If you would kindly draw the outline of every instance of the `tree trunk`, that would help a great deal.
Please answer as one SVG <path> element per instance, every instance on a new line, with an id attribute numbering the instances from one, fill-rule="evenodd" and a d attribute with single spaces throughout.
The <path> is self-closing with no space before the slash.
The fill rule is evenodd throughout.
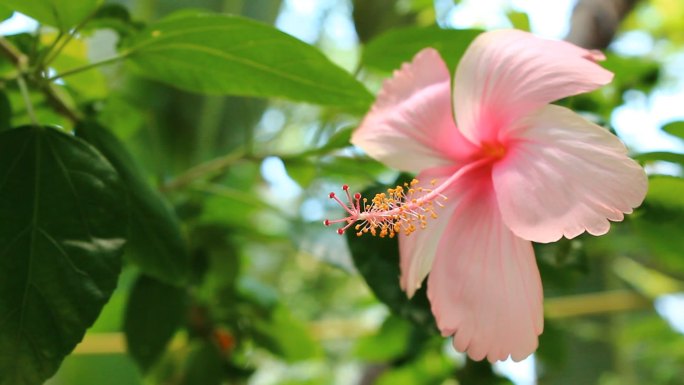
<path id="1" fill-rule="evenodd" d="M 579 0 L 574 8 L 571 20 L 571 28 L 566 38 L 566 40 L 582 47 L 590 49 L 605 49 L 613 39 L 616 32 L 621 22 L 634 7 L 638 0 Z"/>

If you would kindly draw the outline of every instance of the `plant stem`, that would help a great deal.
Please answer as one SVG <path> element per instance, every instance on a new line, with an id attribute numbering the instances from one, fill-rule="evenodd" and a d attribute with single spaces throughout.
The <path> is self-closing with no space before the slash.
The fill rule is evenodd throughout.
<path id="1" fill-rule="evenodd" d="M 239 148 L 228 154 L 223 156 L 198 165 L 189 169 L 182 174 L 161 186 L 160 189 L 163 192 L 168 192 L 180 189 L 190 184 L 196 180 L 200 179 L 210 174 L 215 174 L 232 165 L 239 160 L 243 158 L 244 153 L 244 149 Z"/>
<path id="2" fill-rule="evenodd" d="M 100 6 L 98 6 L 89 14 L 77 25 L 69 32 L 58 47 L 57 44 L 63 34 L 61 31 L 58 37 L 55 41 L 50 47 L 42 62 L 39 62 L 39 66 L 38 69 L 41 70 L 48 67 L 50 63 L 56 59 L 59 55 L 59 54 L 66 46 L 75 36 L 80 29 L 96 15 L 99 10 Z"/>
<path id="3" fill-rule="evenodd" d="M 22 53 L 12 44 L 9 41 L 2 37 L 0 37 L 0 51 L 11 60 L 20 73 L 23 73 L 27 66 L 28 62 L 28 58 Z"/>
<path id="4" fill-rule="evenodd" d="M 123 55 L 115 56 L 98 62 L 92 63 L 79 67 L 74 68 L 53 76 L 46 79 L 48 81 L 53 81 L 57 79 L 66 77 L 75 74 L 97 67 L 112 63 L 123 59 L 129 55 L 124 53 Z"/>
<path id="5" fill-rule="evenodd" d="M 35 62 L 36 62 L 36 69 L 42 69 L 47 65 L 43 64 L 46 62 L 47 58 L 53 51 L 60 41 L 64 35 L 63 31 L 59 31 L 59 32 L 55 39 L 45 51 L 39 55 Z M 40 40 L 40 30 L 38 30 L 38 34 L 36 40 Z"/>
<path id="6" fill-rule="evenodd" d="M 38 120 L 35 114 L 34 108 L 32 103 L 30 99 L 30 95 L 23 75 L 20 75 L 16 78 L 23 98 L 26 105 L 28 115 L 33 125 L 38 126 Z"/>

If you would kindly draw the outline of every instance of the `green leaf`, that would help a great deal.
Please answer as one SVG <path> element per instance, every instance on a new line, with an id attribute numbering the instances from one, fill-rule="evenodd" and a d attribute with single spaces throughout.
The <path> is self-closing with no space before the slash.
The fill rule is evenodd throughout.
<path id="1" fill-rule="evenodd" d="M 409 341 L 414 325 L 402 318 L 395 316 L 389 316 L 384 322 L 377 334 L 360 339 L 356 347 L 356 356 L 363 361 L 374 362 L 387 362 L 400 357 L 406 353 L 409 347 Z"/>
<path id="2" fill-rule="evenodd" d="M 481 30 L 468 30 L 442 29 L 436 26 L 427 27 L 412 27 L 392 30 L 379 36 L 368 44 L 363 51 L 362 61 L 366 66 L 389 72 L 400 67 L 401 63 L 410 61 L 422 48 L 431 47 L 438 50 L 452 72 L 455 68 L 458 62 L 474 38 L 482 32 Z"/>
<path id="3" fill-rule="evenodd" d="M 634 159 L 641 162 L 645 162 L 664 161 L 684 165 L 684 154 L 669 152 L 660 151 L 662 152 L 652 152 L 639 154 L 634 157 Z"/>
<path id="4" fill-rule="evenodd" d="M 129 353 L 144 372 L 150 369 L 157 360 L 176 331 L 182 324 L 185 318 L 187 298 L 185 290 L 162 282 L 142 274 L 137 280 L 130 294 L 124 321 L 124 329 Z"/>
<path id="5" fill-rule="evenodd" d="M 126 254 L 144 273 L 168 283 L 176 285 L 182 284 L 187 278 L 190 257 L 176 216 L 156 190 L 152 189 L 141 175 L 137 166 L 122 143 L 104 127 L 92 122 L 86 122 L 77 126 L 76 135 L 86 140 L 98 149 L 112 164 L 121 176 L 130 202 L 129 207 L 130 232 L 129 250 Z"/>
<path id="6" fill-rule="evenodd" d="M 320 355 L 320 346 L 315 342 L 304 324 L 293 316 L 287 308 L 281 305 L 276 307 L 273 311 L 268 320 L 255 320 L 254 331 L 254 337 L 257 343 L 288 362 L 295 362 L 314 358 Z"/>
<path id="7" fill-rule="evenodd" d="M 124 52 L 129 55 L 129 61 L 140 74 L 190 91 L 212 94 L 228 94 L 264 97 L 280 97 L 320 104 L 345 107 L 364 112 L 373 99 L 370 93 L 348 73 L 333 64 L 317 49 L 267 25 L 237 16 L 204 14 L 193 14 L 168 18 L 152 25 L 134 37 Z"/>
<path id="8" fill-rule="evenodd" d="M 508 19 L 512 24 L 514 28 L 519 30 L 530 31 L 530 22 L 528 14 L 524 12 L 513 11 L 509 11 L 507 14 Z"/>
<path id="9" fill-rule="evenodd" d="M 126 231 L 125 199 L 121 199 L 123 191 L 118 175 L 106 159 L 84 141 L 51 128 L 26 126 L 0 133 L 0 259 L 0 352 L 0 385 L 40 384 L 54 373 L 63 359 L 82 338 L 87 328 L 93 323 L 115 288 L 121 265 L 120 259 Z"/>
<path id="10" fill-rule="evenodd" d="M 4 0 L 4 5 L 33 18 L 42 23 L 56 27 L 62 31 L 66 31 L 80 23 L 93 13 L 104 0 Z"/>
<path id="11" fill-rule="evenodd" d="M 684 179 L 676 177 L 664 176 L 658 176 L 649 178 L 649 190 L 643 205 L 639 208 L 638 215 L 630 221 L 640 239 L 639 246 L 646 246 L 650 254 L 655 257 L 655 261 L 673 271 L 684 272 L 684 261 L 681 257 L 681 252 L 684 248 L 684 239 L 680 236 L 682 227 L 684 223 L 684 201 L 682 197 L 684 193 Z"/>
<path id="12" fill-rule="evenodd" d="M 14 11 L 9 7 L 4 4 L 0 4 L 0 21 L 3 21 L 10 18 L 13 15 Z"/>
<path id="13" fill-rule="evenodd" d="M 399 254 L 398 239 L 373 237 L 369 233 L 359 237 L 352 231 L 347 231 L 346 236 L 355 265 L 376 297 L 391 309 L 396 314 L 411 321 L 427 330 L 437 331 L 435 321 L 427 298 L 425 285 L 415 293 L 412 299 L 408 299 L 406 295 L 401 289 L 399 283 L 400 270 L 399 265 Z M 386 188 L 378 186 L 363 191 L 362 196 L 370 198 L 381 192 L 385 192 Z M 400 177 L 397 181 L 397 185 L 410 179 Z"/>
<path id="14" fill-rule="evenodd" d="M 674 121 L 676 122 L 672 122 L 665 124 L 661 129 L 668 133 L 681 139 L 684 139 L 684 121 Z"/>
<path id="15" fill-rule="evenodd" d="M 684 211 L 684 201 L 682 198 L 684 195 L 684 179 L 676 177 L 664 176 L 650 177 L 649 184 L 649 190 L 645 200 L 646 203 L 650 205 L 655 205 L 670 209 L 675 209 Z"/>

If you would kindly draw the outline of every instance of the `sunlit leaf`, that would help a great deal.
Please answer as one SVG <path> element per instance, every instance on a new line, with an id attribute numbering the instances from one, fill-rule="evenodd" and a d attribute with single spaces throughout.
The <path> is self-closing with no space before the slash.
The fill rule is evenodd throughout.
<path id="1" fill-rule="evenodd" d="M 139 277 L 132 290 L 127 304 L 124 327 L 128 350 L 131 355 L 143 371 L 147 371 L 156 362 L 171 338 L 184 321 L 186 313 L 186 293 L 184 289 L 173 286 L 143 275 Z"/>
<path id="2" fill-rule="evenodd" d="M 665 124 L 662 128 L 662 130 L 668 133 L 681 139 L 684 139 L 684 121 L 675 121 Z"/>
<path id="3" fill-rule="evenodd" d="M 0 4 L 0 21 L 3 21 L 9 18 L 13 15 L 13 9 L 3 4 Z"/>
<path id="4" fill-rule="evenodd" d="M 658 152 L 652 152 L 639 154 L 633 157 L 634 159 L 641 162 L 645 162 L 664 161 L 677 164 L 684 165 L 684 154 L 669 152 L 660 151 Z"/>
<path id="5" fill-rule="evenodd" d="M 140 74 L 186 90 L 212 94 L 228 94 L 264 97 L 280 97 L 326 105 L 333 105 L 363 111 L 370 105 L 372 97 L 366 89 L 348 73 L 333 64 L 315 48 L 267 25 L 236 16 L 204 14 L 171 17 L 154 24 L 132 38 L 125 51 L 129 56 L 129 61 Z"/>
<path id="6" fill-rule="evenodd" d="M 66 31 L 72 27 L 80 23 L 96 11 L 97 8 L 104 0 L 4 0 L 4 5 L 29 16 L 44 24 L 50 25 L 56 27 L 62 31 Z"/>
<path id="7" fill-rule="evenodd" d="M 130 204 L 128 212 L 131 231 L 129 245 L 126 255 L 148 275 L 175 285 L 181 284 L 187 277 L 190 258 L 176 216 L 158 192 L 152 189 L 142 176 L 137 166 L 122 143 L 106 129 L 93 122 L 85 122 L 76 127 L 76 133 L 101 151 L 121 175 Z"/>
<path id="8" fill-rule="evenodd" d="M 126 200 L 121 198 L 123 190 L 116 170 L 92 147 L 83 141 L 52 128 L 28 126 L 0 133 L 0 277 L 0 352 L 0 385 L 40 384 L 54 373 L 63 359 L 82 338 L 86 330 L 94 321 L 115 288 L 120 269 L 120 257 L 126 231 Z"/>
<path id="9" fill-rule="evenodd" d="M 519 30 L 530 31 L 530 22 L 528 14 L 524 12 L 514 11 L 509 11 L 506 15 L 511 23 L 512 23 L 514 28 Z"/>
<path id="10" fill-rule="evenodd" d="M 452 72 L 456 67 L 456 65 L 474 38 L 482 32 L 481 30 L 467 30 L 443 29 L 436 26 L 428 27 L 413 27 L 391 30 L 372 40 L 363 50 L 362 61 L 366 66 L 388 72 L 399 68 L 403 62 L 409 62 L 417 52 L 424 48 L 429 47 L 437 49 Z"/>

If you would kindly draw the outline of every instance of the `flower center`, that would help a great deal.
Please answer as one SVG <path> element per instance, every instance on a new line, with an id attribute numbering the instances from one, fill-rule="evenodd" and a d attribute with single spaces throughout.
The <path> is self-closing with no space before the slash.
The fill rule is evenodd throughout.
<path id="1" fill-rule="evenodd" d="M 343 226 L 337 229 L 338 234 L 343 234 L 352 227 L 358 237 L 369 232 L 372 236 L 388 237 L 392 238 L 401 233 L 408 235 L 419 229 L 423 229 L 427 227 L 428 220 L 437 218 L 436 210 L 444 205 L 447 198 L 443 193 L 450 186 L 472 170 L 491 163 L 491 156 L 502 157 L 505 152 L 502 145 L 494 154 L 464 166 L 439 184 L 433 179 L 427 187 L 422 187 L 417 179 L 375 195 L 372 200 L 362 198 L 360 193 L 350 194 L 348 185 L 341 186 L 347 198 L 346 204 L 333 192 L 329 193 L 329 198 L 337 202 L 345 211 L 347 215 L 343 218 L 331 220 L 327 219 L 323 222 L 325 226 L 339 224 Z"/>
<path id="2" fill-rule="evenodd" d="M 504 157 L 506 153 L 506 148 L 503 144 L 496 142 L 493 143 L 489 142 L 485 142 L 481 144 L 481 148 L 484 155 L 489 158 L 500 159 Z"/>

